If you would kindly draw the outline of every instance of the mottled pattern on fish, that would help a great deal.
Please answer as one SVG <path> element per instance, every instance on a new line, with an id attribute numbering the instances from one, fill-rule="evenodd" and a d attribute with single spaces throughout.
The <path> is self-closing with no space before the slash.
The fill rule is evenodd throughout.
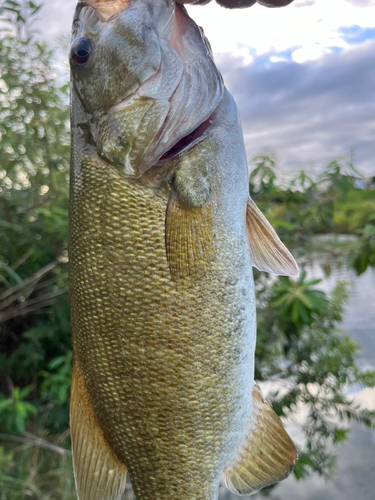
<path id="1" fill-rule="evenodd" d="M 222 472 L 229 490 L 245 495 L 285 477 L 291 472 L 297 453 L 282 425 L 253 384 L 256 325 L 252 266 L 284 274 L 297 271 L 293 260 L 255 204 L 248 199 L 246 154 L 236 107 L 213 63 L 207 42 L 181 6 L 175 14 L 172 0 L 108 2 L 83 1 L 75 16 L 72 50 L 72 157 L 69 242 L 70 262 L 70 293 L 74 363 L 71 408 L 71 429 L 74 467 L 79 500 L 120 500 L 127 468 L 137 500 L 216 500 Z M 141 61 L 138 77 L 134 62 L 139 46 L 149 59 Z M 124 83 L 122 64 L 133 67 Z M 166 63 L 168 53 L 174 55 L 176 64 Z M 204 60 L 204 71 L 195 69 L 199 60 Z M 148 40 L 155 42 L 150 53 L 146 51 Z M 158 28 L 152 31 L 148 23 L 154 20 Z M 100 74 L 112 67 L 114 74 Z M 166 97 L 165 80 L 170 86 Z"/>
<path id="2" fill-rule="evenodd" d="M 241 186 L 242 195 L 234 201 L 231 212 L 226 212 L 226 224 L 216 220 L 217 254 L 207 275 L 199 280 L 171 281 L 165 250 L 165 216 L 167 199 L 155 189 L 143 187 L 134 181 L 123 178 L 109 165 L 88 151 L 83 153 L 72 177 L 70 237 L 72 325 L 77 367 L 81 370 L 98 420 L 111 447 L 130 472 L 134 490 L 143 498 L 214 498 L 222 470 L 231 459 L 245 432 L 244 424 L 251 412 L 250 393 L 252 385 L 255 313 L 250 263 L 245 231 L 246 189 L 246 172 L 243 168 L 217 172 L 218 165 L 213 165 L 213 196 L 219 214 L 218 206 L 229 203 L 222 200 L 223 184 Z"/>

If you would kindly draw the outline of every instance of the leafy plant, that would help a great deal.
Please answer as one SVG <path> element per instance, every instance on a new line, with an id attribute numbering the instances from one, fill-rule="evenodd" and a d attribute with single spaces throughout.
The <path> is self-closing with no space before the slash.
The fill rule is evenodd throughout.
<path id="1" fill-rule="evenodd" d="M 297 478 L 303 478 L 315 471 L 327 477 L 334 471 L 335 456 L 326 450 L 328 443 L 335 444 L 344 442 L 348 436 L 350 423 L 358 422 L 368 427 L 375 427 L 375 412 L 358 407 L 345 394 L 348 385 L 355 384 L 371 387 L 375 387 L 375 371 L 359 369 L 356 364 L 356 358 L 359 348 L 357 343 L 337 329 L 336 325 L 341 319 L 344 304 L 348 297 L 346 285 L 339 282 L 330 297 L 320 290 L 318 295 L 313 288 L 320 280 L 306 280 L 306 274 L 302 272 L 299 285 L 284 277 L 274 284 L 270 293 L 266 288 L 259 288 L 258 321 L 259 332 L 269 331 L 274 343 L 267 344 L 263 341 L 256 349 L 256 377 L 261 380 L 274 380 L 276 388 L 269 394 L 273 407 L 278 414 L 293 420 L 293 415 L 298 415 L 302 408 L 306 415 L 300 424 L 305 438 L 305 446 L 299 450 L 300 459 L 296 465 L 295 474 Z M 264 300 L 265 293 L 277 300 Z M 298 313 L 293 313 L 293 304 L 298 304 Z M 300 312 L 302 305 L 305 311 L 301 316 Z M 275 342 L 279 342 L 279 348 L 275 349 Z M 273 363 L 268 362 L 273 355 Z M 301 300 L 302 296 L 308 300 Z"/>
<path id="2" fill-rule="evenodd" d="M 370 223 L 366 225 L 363 229 L 358 231 L 360 237 L 351 246 L 348 251 L 347 263 L 359 274 L 364 273 L 369 266 L 375 266 L 375 214 L 370 218 Z"/>
<path id="3" fill-rule="evenodd" d="M 23 400 L 29 395 L 33 388 L 32 386 L 27 386 L 21 389 L 17 387 L 14 388 L 11 397 L 7 398 L 0 396 L 0 421 L 3 429 L 10 433 L 16 433 L 23 434 L 26 428 L 26 424 L 30 416 L 37 414 L 37 408 L 32 404 Z"/>
<path id="4" fill-rule="evenodd" d="M 60 404 L 66 404 L 68 401 L 71 383 L 72 361 L 72 351 L 67 351 L 64 355 L 54 358 L 48 365 L 48 371 L 43 372 L 42 375 L 44 379 L 41 386 L 42 393 L 45 400 L 50 400 L 58 402 Z"/>
<path id="5" fill-rule="evenodd" d="M 276 164 L 275 159 L 270 156 L 265 155 L 261 155 L 254 158 L 255 167 L 252 171 L 250 175 L 250 193 L 263 194 L 268 193 L 275 189 L 275 185 L 276 175 L 275 170 Z"/>
<path id="6" fill-rule="evenodd" d="M 306 280 L 306 271 L 303 269 L 297 281 L 293 281 L 286 277 L 282 277 L 274 287 L 272 300 L 278 311 L 279 316 L 284 331 L 288 331 L 288 327 L 293 326 L 297 331 L 301 326 L 313 323 L 314 315 L 324 315 L 328 304 L 325 294 L 322 291 L 311 288 L 322 281 L 319 279 Z"/>
<path id="7" fill-rule="evenodd" d="M 67 222 L 70 143 L 68 99 L 68 87 L 59 85 L 51 64 L 53 53 L 36 39 L 31 25 L 42 5 L 29 1 L 2 0 L 0 4 L 2 29 L 0 34 L 0 420 L 2 451 L 0 458 L 0 500 L 8 500 L 54 498 L 63 499 L 74 498 L 71 465 L 67 460 L 69 452 L 61 443 L 68 447 L 68 394 L 71 352 L 67 289 Z M 55 359 L 65 360 L 57 367 Z"/>

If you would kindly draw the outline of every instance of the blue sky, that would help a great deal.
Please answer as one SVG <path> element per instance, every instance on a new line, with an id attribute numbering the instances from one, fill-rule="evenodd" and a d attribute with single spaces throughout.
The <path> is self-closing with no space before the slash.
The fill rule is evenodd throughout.
<path id="1" fill-rule="evenodd" d="M 217 63 L 227 85 L 236 99 L 243 125 L 248 159 L 266 150 L 275 152 L 280 162 L 280 170 L 286 174 L 302 167 L 307 168 L 311 173 L 338 156 L 350 156 L 365 175 L 375 174 L 375 0 L 296 0 L 283 9 L 269 9 L 256 5 L 248 9 L 232 11 L 219 7 L 214 1 L 205 7 L 189 6 L 189 13 L 204 30 L 211 43 Z M 76 0 L 64 0 L 63 9 L 61 0 L 49 0 L 41 12 L 39 26 L 43 37 L 53 45 L 60 33 L 68 33 Z"/>
<path id="2" fill-rule="evenodd" d="M 345 26 L 341 27 L 338 31 L 339 33 L 346 42 L 351 45 L 357 45 L 362 44 L 368 41 L 371 41 L 375 39 L 375 28 L 367 28 L 356 25 L 352 25 L 350 26 Z"/>

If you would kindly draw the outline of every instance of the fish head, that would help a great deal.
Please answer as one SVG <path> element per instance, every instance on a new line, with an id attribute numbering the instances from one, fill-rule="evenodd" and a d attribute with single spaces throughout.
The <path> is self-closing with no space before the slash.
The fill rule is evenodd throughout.
<path id="1" fill-rule="evenodd" d="M 116 104 L 135 91 L 139 86 L 156 73 L 160 66 L 161 55 L 158 40 L 159 36 L 170 37 L 174 6 L 172 0 L 156 1 L 119 0 L 113 1 L 88 0 L 78 2 L 74 17 L 71 40 L 70 57 L 73 85 L 86 111 L 91 112 L 109 107 Z"/>
<path id="2" fill-rule="evenodd" d="M 202 30 L 190 19 L 184 7 L 173 0 L 81 0 L 78 4 L 74 16 L 70 52 L 72 95 L 73 102 L 79 102 L 87 119 L 91 141 L 95 145 L 98 155 L 125 175 L 137 178 L 156 164 L 163 155 L 207 120 L 219 103 L 223 94 L 222 79 L 213 61 L 211 50 Z M 73 133 L 78 125 L 72 122 Z"/>

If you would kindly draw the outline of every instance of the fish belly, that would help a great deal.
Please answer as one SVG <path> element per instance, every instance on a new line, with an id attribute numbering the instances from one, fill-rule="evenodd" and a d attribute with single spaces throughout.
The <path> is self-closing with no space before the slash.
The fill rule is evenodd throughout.
<path id="1" fill-rule="evenodd" d="M 166 199 L 155 192 L 119 175 L 117 171 L 94 155 L 86 155 L 73 169 L 71 183 L 70 236 L 70 290 L 74 360 L 74 370 L 81 374 L 94 414 L 108 444 L 115 455 L 127 467 L 137 500 L 173 499 L 184 500 L 217 498 L 219 483 L 223 468 L 232 460 L 246 433 L 252 409 L 251 397 L 254 370 L 255 316 L 253 283 L 244 227 L 230 214 L 221 214 L 216 234 L 217 254 L 205 276 L 198 279 L 171 280 L 165 249 L 165 223 Z"/>

